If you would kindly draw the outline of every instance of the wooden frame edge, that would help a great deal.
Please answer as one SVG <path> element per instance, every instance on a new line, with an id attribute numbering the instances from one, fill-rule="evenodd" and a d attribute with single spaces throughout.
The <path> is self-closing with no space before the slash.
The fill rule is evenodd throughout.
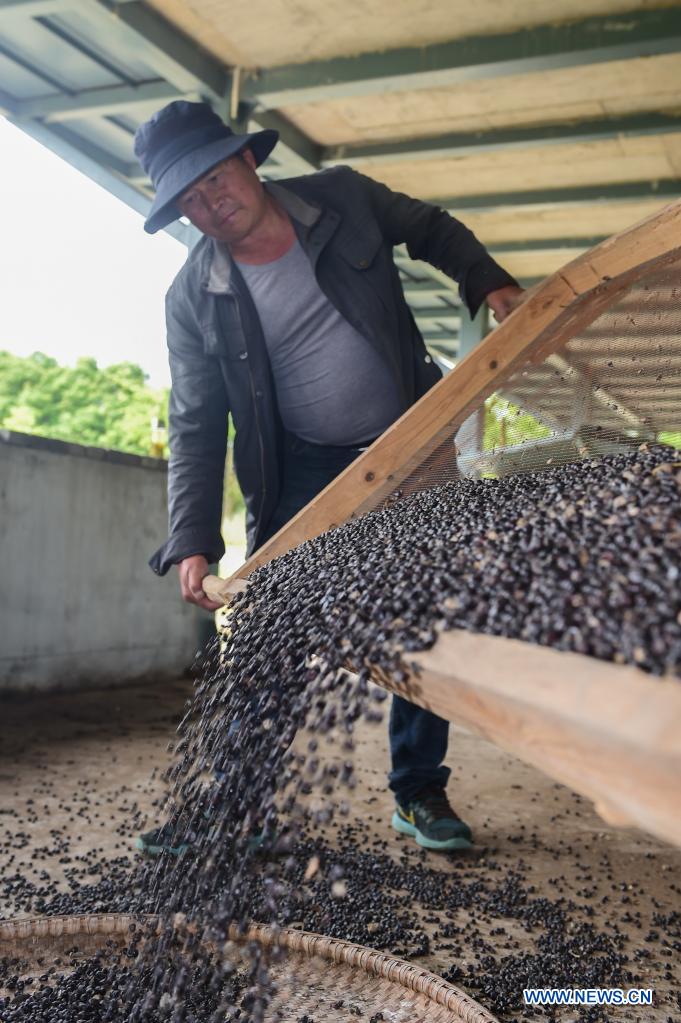
<path id="1" fill-rule="evenodd" d="M 469 728 L 595 802 L 597 812 L 611 824 L 636 826 L 681 847 L 681 680 L 654 677 L 634 667 L 621 666 L 584 655 L 560 651 L 512 639 L 454 630 L 441 633 L 433 649 L 404 657 L 413 666 L 407 693 L 386 676 L 374 675 L 376 682 L 445 718 Z"/>

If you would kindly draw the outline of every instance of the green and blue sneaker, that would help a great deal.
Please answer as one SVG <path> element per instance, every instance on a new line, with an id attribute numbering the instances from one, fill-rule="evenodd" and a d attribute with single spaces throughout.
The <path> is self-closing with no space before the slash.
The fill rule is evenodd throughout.
<path id="1" fill-rule="evenodd" d="M 159 856 L 164 853 L 177 857 L 190 851 L 196 851 L 196 841 L 200 836 L 193 832 L 187 833 L 186 829 L 180 827 L 175 823 L 168 821 L 160 826 L 136 837 L 133 844 L 137 850 L 148 856 Z M 248 840 L 248 850 L 259 853 L 277 852 L 276 847 L 277 837 L 276 833 L 271 832 L 267 834 L 262 830 L 252 835 Z M 210 831 L 206 824 L 206 833 L 210 841 Z"/>
<path id="2" fill-rule="evenodd" d="M 471 848 L 473 841 L 471 830 L 458 816 L 451 807 L 443 788 L 425 788 L 404 806 L 398 802 L 391 821 L 393 828 L 399 832 L 415 838 L 417 845 L 430 850 L 459 850 Z"/>
<path id="3" fill-rule="evenodd" d="M 135 840 L 135 848 L 146 855 L 157 856 L 166 853 L 175 856 L 179 856 L 191 849 L 191 842 L 185 838 L 181 837 L 181 832 L 177 825 L 169 821 L 159 827 L 138 836 Z"/>

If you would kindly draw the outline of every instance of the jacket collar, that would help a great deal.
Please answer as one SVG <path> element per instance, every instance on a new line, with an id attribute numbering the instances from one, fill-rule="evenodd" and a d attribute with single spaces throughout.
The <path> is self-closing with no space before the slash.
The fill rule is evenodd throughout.
<path id="1" fill-rule="evenodd" d="M 214 239 L 210 239 L 202 256 L 201 279 L 203 288 L 213 294 L 234 293 L 234 262 L 226 245 Z M 322 217 L 322 209 L 308 202 L 276 182 L 263 182 L 265 189 L 306 232 Z"/>

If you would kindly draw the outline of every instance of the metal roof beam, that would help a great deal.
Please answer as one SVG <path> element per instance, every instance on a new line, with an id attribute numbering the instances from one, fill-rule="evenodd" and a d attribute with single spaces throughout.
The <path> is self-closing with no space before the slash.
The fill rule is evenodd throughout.
<path id="1" fill-rule="evenodd" d="M 428 263 L 421 261 L 414 261 L 409 256 L 405 245 L 396 246 L 393 252 L 393 259 L 398 268 L 408 273 L 415 268 L 419 272 L 423 273 L 433 281 L 437 290 L 444 290 L 458 297 L 458 285 L 454 280 L 442 271 Z"/>
<path id="2" fill-rule="evenodd" d="M 250 117 L 248 126 L 250 130 L 273 129 L 279 132 L 279 139 L 274 154 L 278 161 L 285 165 L 287 176 L 307 173 L 319 169 L 321 164 L 322 147 L 311 140 L 294 125 L 279 114 L 271 111 L 257 111 Z"/>
<path id="3" fill-rule="evenodd" d="M 64 88 L 64 82 L 59 80 L 52 75 L 36 66 L 33 60 L 29 59 L 16 49 L 11 49 L 0 42 L 0 55 L 4 57 L 37 78 L 41 80 L 57 92 Z M 12 110 L 16 104 L 16 101 L 12 100 Z"/>
<path id="4" fill-rule="evenodd" d="M 0 0 L 0 17 L 4 21 L 17 18 L 27 18 L 48 16 L 63 13 L 78 7 L 80 0 Z"/>
<path id="5" fill-rule="evenodd" d="M 125 85 L 136 85 L 140 82 L 129 75 L 123 68 L 119 62 L 108 59 L 98 45 L 92 41 L 86 41 L 79 33 L 66 30 L 57 20 L 42 16 L 34 19 L 35 23 L 67 44 L 70 48 L 96 64 L 100 69 L 109 73 L 117 83 Z"/>
<path id="6" fill-rule="evenodd" d="M 607 239 L 609 235 L 582 237 L 576 235 L 568 237 L 529 239 L 525 240 L 515 239 L 511 241 L 486 243 L 486 247 L 494 253 L 505 254 L 523 252 L 562 249 L 576 249 L 580 251 L 594 247 Z"/>
<path id="7" fill-rule="evenodd" d="M 98 147 L 72 135 L 66 128 L 57 125 L 49 127 L 33 122 L 25 122 L 18 125 L 22 130 L 72 165 L 91 179 L 144 216 L 148 213 L 152 201 L 143 195 L 126 181 L 122 179 L 128 166 L 121 161 L 115 161 L 109 153 L 105 153 Z M 194 229 L 178 221 L 166 228 L 171 235 L 189 247 L 194 244 L 197 234 Z"/>
<path id="8" fill-rule="evenodd" d="M 273 108 L 354 97 L 450 86 L 472 81 L 677 52 L 681 50 L 681 11 L 677 8 L 593 17 L 568 23 L 544 25 L 509 33 L 464 38 L 424 47 L 413 47 L 265 69 L 244 86 L 248 96 L 259 101 L 263 108 Z"/>
<path id="9" fill-rule="evenodd" d="M 54 138 L 69 146 L 73 149 L 77 147 L 83 156 L 93 163 L 106 168 L 119 178 L 126 178 L 131 165 L 127 162 L 115 156 L 110 152 L 80 135 L 61 125 L 53 125 L 50 130 Z M 23 131 L 26 127 L 22 122 L 19 126 Z"/>
<path id="10" fill-rule="evenodd" d="M 16 103 L 14 116 L 19 119 L 28 118 L 37 118 L 45 123 L 60 122 L 81 118 L 133 112 L 137 107 L 155 103 L 162 104 L 180 98 L 197 99 L 200 93 L 183 93 L 164 81 L 146 83 L 138 86 L 117 86 L 85 90 L 73 96 L 65 95 L 41 97 Z"/>
<path id="11" fill-rule="evenodd" d="M 163 78 L 181 92 L 199 91 L 219 101 L 226 96 L 230 82 L 229 73 L 220 63 L 202 51 L 195 42 L 180 33 L 152 9 L 138 0 L 122 3 L 111 0 L 79 0 L 79 10 L 99 23 L 101 29 L 111 39 L 116 37 L 129 53 L 151 67 L 159 77 Z"/>
<path id="12" fill-rule="evenodd" d="M 681 197 L 681 180 L 650 181 L 569 187 L 565 188 L 455 196 L 429 199 L 428 202 L 453 212 L 464 209 L 487 213 L 497 208 L 506 208 L 510 206 L 522 206 L 567 204 L 582 205 L 592 204 L 600 206 L 605 202 L 638 201 L 645 199 L 675 199 Z"/>
<path id="13" fill-rule="evenodd" d="M 16 99 L 4 90 L 0 88 L 0 114 L 8 117 L 12 116 L 16 107 Z"/>
<path id="14" fill-rule="evenodd" d="M 212 102 L 221 114 L 226 115 L 226 102 L 232 86 L 232 73 L 219 62 L 201 51 L 194 42 L 182 34 L 139 0 L 117 3 L 113 0 L 64 0 L 78 5 L 90 18 L 95 18 L 107 35 L 116 34 L 128 51 L 152 68 L 167 83 L 166 92 L 162 84 L 148 83 L 139 87 L 141 103 L 142 90 L 149 89 L 149 101 L 162 103 L 176 98 L 200 95 Z M 278 152 L 291 168 L 291 173 L 305 173 L 320 167 L 321 149 L 289 122 L 275 113 L 264 112 L 255 116 L 256 126 L 276 128 L 280 133 Z M 122 101 L 136 103 L 135 92 L 117 94 Z M 117 102 L 115 91 L 111 89 L 111 103 Z M 79 103 L 79 97 L 74 97 L 74 104 Z M 92 95 L 93 102 L 97 104 L 97 97 Z M 154 95 L 156 87 L 160 93 Z"/>
<path id="15" fill-rule="evenodd" d="M 432 331 L 422 330 L 421 333 L 426 344 L 430 344 L 434 342 L 449 342 L 454 347 L 459 345 L 458 330 L 438 330 Z"/>
<path id="16" fill-rule="evenodd" d="M 461 306 L 443 306 L 421 307 L 411 306 L 412 312 L 417 320 L 434 321 L 444 320 L 453 318 L 459 320 L 461 317 Z"/>
<path id="17" fill-rule="evenodd" d="M 454 299 L 456 304 L 451 304 L 451 308 L 459 309 L 461 305 L 456 293 L 451 287 L 441 284 L 436 280 L 432 278 L 422 279 L 415 279 L 404 276 L 400 278 L 405 295 L 436 299 L 440 297 L 450 300 Z M 457 288 L 456 282 L 452 281 L 453 288 Z"/>
<path id="18" fill-rule="evenodd" d="M 431 296 L 438 296 L 436 295 L 451 297 L 453 296 L 452 288 L 442 284 L 432 278 L 426 279 L 413 279 L 402 277 L 401 281 L 405 294 L 410 295 Z"/>
<path id="19" fill-rule="evenodd" d="M 322 162 L 325 167 L 341 163 L 353 166 L 371 161 L 371 166 L 402 161 L 430 160 L 456 156 L 476 155 L 521 148 L 616 140 L 621 138 L 681 132 L 681 117 L 677 114 L 648 114 L 602 119 L 576 124 L 564 124 L 502 129 L 476 133 L 455 133 L 439 136 L 367 145 L 325 147 Z"/>

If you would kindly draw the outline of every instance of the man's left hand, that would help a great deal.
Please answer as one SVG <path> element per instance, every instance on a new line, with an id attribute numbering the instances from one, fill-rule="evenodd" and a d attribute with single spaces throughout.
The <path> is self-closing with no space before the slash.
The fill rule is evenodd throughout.
<path id="1" fill-rule="evenodd" d="M 526 290 L 516 285 L 509 285 L 489 293 L 486 297 L 486 303 L 492 311 L 496 320 L 500 323 L 516 308 L 523 302 L 526 296 Z"/>

